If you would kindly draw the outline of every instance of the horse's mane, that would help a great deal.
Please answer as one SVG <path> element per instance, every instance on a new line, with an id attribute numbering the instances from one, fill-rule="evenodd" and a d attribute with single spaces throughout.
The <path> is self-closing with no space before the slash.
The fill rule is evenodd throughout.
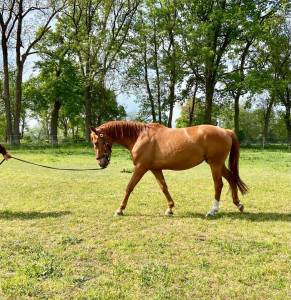
<path id="1" fill-rule="evenodd" d="M 140 134 L 142 132 L 151 128 L 160 127 L 164 125 L 154 123 L 148 124 L 143 123 L 139 122 L 127 121 L 110 121 L 106 123 L 105 123 L 99 127 L 104 133 L 114 139 L 115 138 L 125 137 L 126 138 L 137 138 Z"/>

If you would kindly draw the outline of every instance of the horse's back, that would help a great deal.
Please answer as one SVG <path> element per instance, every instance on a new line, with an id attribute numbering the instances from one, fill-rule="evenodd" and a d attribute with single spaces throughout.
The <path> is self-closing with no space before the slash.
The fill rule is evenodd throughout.
<path id="1" fill-rule="evenodd" d="M 231 141 L 226 130 L 224 129 L 209 125 L 202 125 L 185 128 L 168 128 L 164 126 L 153 125 L 145 132 L 144 132 L 138 140 L 133 150 L 133 157 L 135 161 L 139 161 L 154 169 L 164 169 L 181 170 L 190 168 L 195 166 L 207 159 L 207 162 L 211 161 L 217 157 L 226 157 L 229 151 L 231 145 Z"/>

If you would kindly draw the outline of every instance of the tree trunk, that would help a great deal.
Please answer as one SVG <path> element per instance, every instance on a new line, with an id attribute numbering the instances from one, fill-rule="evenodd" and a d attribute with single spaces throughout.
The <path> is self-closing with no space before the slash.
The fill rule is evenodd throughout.
<path id="1" fill-rule="evenodd" d="M 236 93 L 234 99 L 234 130 L 237 136 L 239 136 L 240 127 L 239 120 L 240 109 L 239 105 L 241 93 L 241 89 L 239 88 Z"/>
<path id="2" fill-rule="evenodd" d="M 287 135 L 288 143 L 288 147 L 290 150 L 291 146 L 291 120 L 289 120 L 289 123 L 287 125 L 287 134 L 288 136 Z"/>
<path id="3" fill-rule="evenodd" d="M 235 95 L 234 104 L 234 122 L 235 132 L 238 137 L 239 135 L 240 128 L 239 124 L 239 120 L 240 106 L 239 108 L 240 97 L 242 93 L 242 89 L 243 88 L 239 87 Z M 244 69 L 247 56 L 248 55 L 250 46 L 252 45 L 253 39 L 249 40 L 248 40 L 242 53 L 240 61 L 240 66 L 239 70 L 240 78 L 240 83 L 242 83 L 245 79 Z"/>
<path id="4" fill-rule="evenodd" d="M 144 58 L 144 76 L 149 100 L 151 109 L 152 119 L 153 122 L 156 122 L 156 115 L 154 101 L 150 86 L 149 80 L 148 77 L 148 68 L 147 59 L 147 55 L 146 50 L 147 52 L 147 47 L 145 46 L 143 58 Z"/>
<path id="5" fill-rule="evenodd" d="M 64 129 L 63 134 L 64 134 L 64 138 L 67 138 L 68 136 L 68 124 L 67 120 L 64 120 L 63 125 Z"/>
<path id="6" fill-rule="evenodd" d="M 269 103 L 268 102 L 267 108 L 264 116 L 264 120 L 263 133 L 262 147 L 265 148 L 266 140 L 268 137 L 269 129 L 270 119 L 275 98 L 272 96 Z"/>
<path id="7" fill-rule="evenodd" d="M 25 115 L 23 115 L 21 126 L 21 138 L 25 137 L 24 136 L 25 124 Z"/>
<path id="8" fill-rule="evenodd" d="M 213 101 L 214 89 L 215 85 L 214 81 L 211 77 L 207 77 L 209 78 L 206 78 L 206 82 L 205 86 L 206 90 L 205 107 L 204 123 L 207 124 L 212 124 L 212 111 Z"/>
<path id="9" fill-rule="evenodd" d="M 160 79 L 160 75 L 158 63 L 158 49 L 156 31 L 156 23 L 153 24 L 155 25 L 154 32 L 154 62 L 156 73 L 156 82 L 157 94 L 158 112 L 158 121 L 161 125 L 162 121 L 162 117 L 161 98 L 161 94 Z"/>
<path id="10" fill-rule="evenodd" d="M 289 92 L 287 92 L 287 97 L 286 102 L 284 102 L 286 110 L 285 113 L 284 118 L 286 126 L 287 132 L 287 136 L 288 148 L 290 148 L 291 146 L 291 103 L 289 97 Z"/>
<path id="11" fill-rule="evenodd" d="M 10 145 L 12 143 L 13 139 L 12 117 L 11 111 L 10 98 L 10 93 L 9 86 L 10 88 L 9 79 L 9 73 L 8 56 L 7 41 L 5 37 L 5 32 L 2 31 L 2 47 L 3 67 L 4 79 L 3 86 L 4 90 L 3 91 L 3 95 L 5 107 L 6 127 L 6 135 L 7 141 Z"/>
<path id="12" fill-rule="evenodd" d="M 54 102 L 54 106 L 51 114 L 50 131 L 50 137 L 51 145 L 54 146 L 58 145 L 58 127 L 59 111 L 61 107 L 61 103 L 58 99 Z"/>
<path id="13" fill-rule="evenodd" d="M 170 128 L 172 128 L 173 111 L 174 107 L 174 102 L 170 102 L 169 113 L 167 126 Z"/>
<path id="14" fill-rule="evenodd" d="M 170 59 L 171 59 L 170 66 L 171 66 L 170 73 L 170 83 L 168 103 L 169 103 L 169 108 L 168 127 L 171 128 L 172 126 L 173 111 L 175 103 L 175 87 L 177 79 L 176 60 L 176 52 L 174 35 L 173 28 L 169 30 L 169 34 L 170 46 L 172 50 L 172 51 Z M 175 20 L 176 18 L 176 10 L 175 12 Z"/>
<path id="15" fill-rule="evenodd" d="M 24 1 L 20 0 L 18 4 L 18 20 L 16 34 L 16 75 L 15 98 L 15 104 L 14 125 L 14 129 L 13 142 L 16 146 L 20 144 L 20 117 L 21 111 L 22 91 L 23 68 L 24 63 L 24 59 L 21 54 L 21 50 L 22 46 L 23 46 L 21 37 L 22 33 L 23 10 L 23 2 Z"/>
<path id="16" fill-rule="evenodd" d="M 175 99 L 175 92 L 176 76 L 175 63 L 174 66 L 172 70 L 171 69 L 170 82 L 170 89 L 168 101 L 169 103 L 169 113 L 167 126 L 170 128 L 172 127 L 173 109 L 174 109 Z"/>
<path id="17" fill-rule="evenodd" d="M 18 145 L 20 144 L 20 117 L 21 111 L 22 91 L 22 86 L 23 68 L 23 64 L 24 63 L 21 62 L 17 63 L 16 83 L 15 90 L 15 105 L 14 124 L 13 144 Z"/>
<path id="18" fill-rule="evenodd" d="M 194 112 L 195 108 L 196 100 L 196 94 L 198 89 L 198 85 L 196 81 L 194 91 L 192 99 L 192 102 L 189 114 L 189 121 L 188 125 L 189 127 L 193 125 Z"/>
<path id="19" fill-rule="evenodd" d="M 91 134 L 90 126 L 92 126 L 92 109 L 91 92 L 91 88 L 88 84 L 87 86 L 85 86 L 84 96 L 85 108 L 85 127 L 86 139 L 89 143 L 90 141 L 90 132 Z"/>
<path id="20" fill-rule="evenodd" d="M 286 114 L 285 117 L 285 121 L 287 132 L 287 137 L 288 147 L 290 150 L 291 144 L 291 124 L 290 111 L 289 109 L 289 113 L 288 117 Z"/>
<path id="21" fill-rule="evenodd" d="M 215 25 L 208 28 L 208 32 L 206 33 L 207 45 L 212 53 L 206 58 L 205 65 L 205 109 L 204 122 L 207 124 L 212 124 L 212 117 L 213 99 L 215 87 L 218 79 L 217 77 L 217 73 L 220 66 L 222 57 L 231 41 L 230 35 L 231 29 L 227 32 L 223 33 L 223 18 L 220 18 Z M 227 0 L 216 1 L 217 8 L 223 12 L 225 11 Z"/>

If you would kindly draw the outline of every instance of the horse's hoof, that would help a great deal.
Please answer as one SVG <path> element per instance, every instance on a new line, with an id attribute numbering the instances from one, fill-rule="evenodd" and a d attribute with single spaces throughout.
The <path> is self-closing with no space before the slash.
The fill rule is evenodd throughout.
<path id="1" fill-rule="evenodd" d="M 115 217 L 122 216 L 124 215 L 122 209 L 121 211 L 117 210 L 119 211 L 116 211 L 114 215 Z"/>
<path id="2" fill-rule="evenodd" d="M 173 216 L 173 211 L 168 209 L 167 209 L 165 213 L 165 216 Z"/>
<path id="3" fill-rule="evenodd" d="M 206 214 L 206 217 L 215 217 L 217 213 L 217 211 L 212 210 L 210 211 Z"/>
<path id="4" fill-rule="evenodd" d="M 244 210 L 244 205 L 242 204 L 240 204 L 237 206 L 240 212 L 243 212 Z"/>

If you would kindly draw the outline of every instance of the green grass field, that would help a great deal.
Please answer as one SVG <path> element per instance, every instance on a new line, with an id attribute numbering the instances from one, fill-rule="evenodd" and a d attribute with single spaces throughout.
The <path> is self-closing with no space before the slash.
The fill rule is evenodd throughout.
<path id="1" fill-rule="evenodd" d="M 208 220 L 204 217 L 213 201 L 213 185 L 209 167 L 205 163 L 188 171 L 176 172 L 166 171 L 165 176 L 171 193 L 176 203 L 175 216 L 171 218 L 164 216 L 166 201 L 152 174 L 146 174 L 131 196 L 124 217 L 112 217 L 122 198 L 131 174 L 122 170 L 131 170 L 132 164 L 127 152 L 115 147 L 110 167 L 101 172 L 68 172 L 43 169 L 11 160 L 0 167 L 1 187 L 0 214 L 0 299 L 48 298 L 53 299 L 287 299 L 291 297 L 290 255 L 291 227 L 291 152 L 242 150 L 240 165 L 241 178 L 250 186 L 250 193 L 241 200 L 245 206 L 245 213 L 241 214 L 232 203 L 227 184 L 223 189 L 221 209 L 217 217 Z M 40 163 L 64 167 L 95 167 L 95 159 L 92 149 L 83 148 L 24 150 L 11 151 L 15 156 Z"/>

